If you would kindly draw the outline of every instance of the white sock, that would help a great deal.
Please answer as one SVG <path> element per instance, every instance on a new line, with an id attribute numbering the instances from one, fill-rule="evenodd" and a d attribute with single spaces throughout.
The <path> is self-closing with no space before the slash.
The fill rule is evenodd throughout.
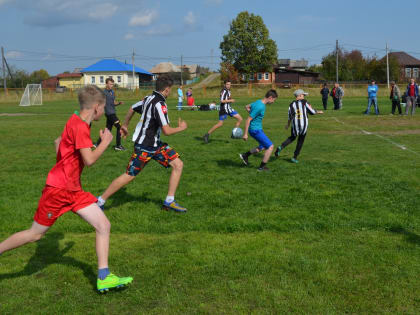
<path id="1" fill-rule="evenodd" d="M 174 196 L 167 196 L 165 202 L 170 203 L 174 201 Z"/>
<path id="2" fill-rule="evenodd" d="M 99 195 L 97 203 L 99 207 L 100 206 L 103 206 L 104 205 L 106 201 L 100 196 Z"/>

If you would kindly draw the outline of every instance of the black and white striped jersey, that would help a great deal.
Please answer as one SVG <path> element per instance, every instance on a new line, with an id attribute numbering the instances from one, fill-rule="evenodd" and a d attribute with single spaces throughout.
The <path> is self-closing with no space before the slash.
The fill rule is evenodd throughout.
<path id="1" fill-rule="evenodd" d="M 223 100 L 227 100 L 231 98 L 231 93 L 229 89 L 223 88 L 221 91 L 220 102 L 221 100 L 220 106 L 219 115 L 224 115 L 228 114 L 229 115 L 235 111 L 231 106 L 230 103 L 222 103 Z"/>
<path id="2" fill-rule="evenodd" d="M 288 115 L 289 119 L 292 123 L 292 134 L 295 136 L 302 135 L 306 134 L 308 126 L 308 112 L 312 115 L 316 114 L 316 112 L 307 101 L 308 100 L 302 99 L 304 100 L 297 100 L 291 103 L 289 107 Z"/>
<path id="3" fill-rule="evenodd" d="M 168 111 L 164 96 L 155 90 L 152 95 L 147 96 L 142 100 L 131 106 L 133 110 L 141 115 L 140 121 L 138 123 L 132 138 L 133 142 L 140 145 L 150 147 L 158 147 L 160 144 L 160 136 L 162 127 L 169 124 Z"/>

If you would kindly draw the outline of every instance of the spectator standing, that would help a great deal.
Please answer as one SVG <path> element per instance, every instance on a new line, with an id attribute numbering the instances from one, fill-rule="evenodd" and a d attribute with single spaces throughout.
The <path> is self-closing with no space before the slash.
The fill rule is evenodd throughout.
<path id="1" fill-rule="evenodd" d="M 187 99 L 187 105 L 193 108 L 192 109 L 192 110 L 195 108 L 191 106 L 195 106 L 195 101 L 193 97 L 192 90 L 193 89 L 189 88 L 188 89 L 186 93 Z"/>
<path id="2" fill-rule="evenodd" d="M 337 81 L 334 85 L 334 87 L 331 91 L 330 96 L 332 96 L 334 104 L 334 110 L 338 110 L 342 108 L 342 97 L 344 96 L 344 92 L 342 88 L 340 87 L 338 82 Z"/>
<path id="3" fill-rule="evenodd" d="M 366 115 L 370 114 L 370 109 L 373 102 L 375 109 L 375 114 L 378 115 L 379 115 L 379 111 L 377 101 L 377 97 L 378 87 L 376 84 L 375 80 L 372 80 L 370 85 L 369 85 L 367 89 L 368 95 L 368 106 L 365 113 Z"/>
<path id="4" fill-rule="evenodd" d="M 406 91 L 407 98 L 406 105 L 406 110 L 405 115 L 408 115 L 411 106 L 411 115 L 415 115 L 415 109 L 417 101 L 417 98 L 419 94 L 419 90 L 418 86 L 413 78 L 411 78 Z"/>
<path id="5" fill-rule="evenodd" d="M 183 98 L 183 89 L 182 91 L 183 86 L 181 85 L 180 85 L 177 92 L 178 92 L 178 110 L 182 110 L 183 100 L 184 96 Z"/>
<path id="6" fill-rule="evenodd" d="M 393 114 L 394 116 L 396 107 L 398 107 L 398 110 L 400 116 L 402 113 L 401 107 L 400 100 L 401 93 L 399 88 L 395 83 L 395 81 L 391 81 L 391 87 L 390 98 L 392 102 L 392 116 Z"/>
<path id="7" fill-rule="evenodd" d="M 322 96 L 322 101 L 324 109 L 325 110 L 327 110 L 328 97 L 330 92 L 328 88 L 326 83 L 324 83 L 323 87 L 320 91 L 320 93 Z"/>

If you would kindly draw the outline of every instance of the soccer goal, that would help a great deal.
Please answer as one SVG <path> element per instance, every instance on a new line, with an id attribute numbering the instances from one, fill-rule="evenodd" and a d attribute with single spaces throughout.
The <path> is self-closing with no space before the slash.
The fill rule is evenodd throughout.
<path id="1" fill-rule="evenodd" d="M 41 84 L 27 84 L 23 95 L 20 102 L 19 106 L 21 106 L 42 105 L 42 89 Z"/>

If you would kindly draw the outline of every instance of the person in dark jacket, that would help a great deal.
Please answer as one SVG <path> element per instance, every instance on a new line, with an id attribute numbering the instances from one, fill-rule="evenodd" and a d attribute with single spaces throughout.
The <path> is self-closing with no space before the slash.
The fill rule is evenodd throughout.
<path id="1" fill-rule="evenodd" d="M 391 87 L 390 98 L 392 102 L 392 115 L 396 114 L 395 113 L 395 109 L 398 108 L 398 111 L 401 116 L 402 113 L 400 101 L 400 90 L 396 84 L 395 85 L 395 81 L 391 81 Z"/>
<path id="2" fill-rule="evenodd" d="M 322 99 L 324 110 L 327 110 L 327 106 L 329 93 L 329 90 L 326 83 L 324 83 L 323 87 L 320 91 L 321 96 L 322 94 Z"/>
<path id="3" fill-rule="evenodd" d="M 332 96 L 334 104 L 334 110 L 338 110 L 342 108 L 342 98 L 344 94 L 344 92 L 342 88 L 340 87 L 338 82 L 337 81 L 334 85 L 334 87 L 331 91 L 330 96 Z"/>
<path id="4" fill-rule="evenodd" d="M 415 109 L 417 101 L 417 98 L 419 94 L 419 88 L 414 79 L 412 78 L 411 78 L 406 90 L 407 100 L 406 105 L 406 109 L 405 116 L 406 114 L 407 116 L 410 111 L 411 116 L 415 114 Z"/>

